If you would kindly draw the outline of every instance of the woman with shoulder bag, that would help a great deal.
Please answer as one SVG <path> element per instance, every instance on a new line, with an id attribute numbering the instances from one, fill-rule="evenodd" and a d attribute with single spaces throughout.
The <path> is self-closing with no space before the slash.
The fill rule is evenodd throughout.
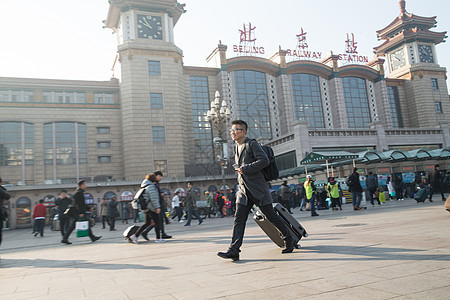
<path id="1" fill-rule="evenodd" d="M 130 236 L 130 239 L 134 242 L 132 243 L 138 244 L 138 238 L 141 233 L 151 224 L 152 220 L 154 221 L 156 240 L 157 243 L 165 242 L 165 240 L 161 239 L 159 216 L 161 210 L 158 192 L 155 184 L 156 180 L 156 176 L 153 174 L 148 174 L 145 178 L 141 184 L 141 188 L 146 187 L 144 196 L 146 201 L 147 207 L 141 209 L 145 214 L 145 222 L 137 231 L 134 235 Z"/>

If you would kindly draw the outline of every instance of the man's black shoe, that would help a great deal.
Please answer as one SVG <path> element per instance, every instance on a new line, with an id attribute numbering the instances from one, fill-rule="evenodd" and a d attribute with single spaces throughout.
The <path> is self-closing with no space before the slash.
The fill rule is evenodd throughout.
<path id="1" fill-rule="evenodd" d="M 165 234 L 163 236 L 162 234 L 162 239 L 168 239 L 172 238 L 172 236 Z"/>
<path id="2" fill-rule="evenodd" d="M 234 261 L 238 261 L 239 259 L 239 252 L 241 251 L 235 252 L 231 250 L 226 251 L 228 252 L 218 252 L 217 255 L 222 258 L 227 259 L 232 259 Z"/>
<path id="3" fill-rule="evenodd" d="M 67 240 L 63 240 L 65 239 L 61 240 L 61 243 L 64 243 L 70 245 L 68 244 L 73 244 Z"/>
<path id="4" fill-rule="evenodd" d="M 143 232 L 142 235 L 142 236 L 145 240 L 150 241 L 148 237 L 147 233 Z"/>
<path id="5" fill-rule="evenodd" d="M 102 236 L 95 236 L 92 240 L 92 242 L 94 242 L 100 239 Z"/>
<path id="6" fill-rule="evenodd" d="M 310 216 L 314 217 L 315 216 L 319 216 L 319 214 L 315 213 L 317 214 L 313 214 Z"/>
<path id="7" fill-rule="evenodd" d="M 293 252 L 294 248 L 294 241 L 291 239 L 290 241 L 286 241 L 286 247 L 283 251 L 282 249 L 282 254 L 289 253 Z"/>

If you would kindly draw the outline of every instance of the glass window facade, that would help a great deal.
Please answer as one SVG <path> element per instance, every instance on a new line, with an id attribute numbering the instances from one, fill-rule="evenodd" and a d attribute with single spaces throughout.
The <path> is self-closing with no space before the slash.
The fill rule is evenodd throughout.
<path id="1" fill-rule="evenodd" d="M 364 79 L 356 77 L 343 77 L 342 80 L 343 90 L 345 102 L 347 117 L 348 124 L 349 128 L 368 128 L 371 121 L 369 110 L 368 96 L 367 92 L 366 83 Z"/>
<path id="2" fill-rule="evenodd" d="M 95 93 L 94 96 L 94 102 L 100 104 L 113 104 L 114 102 L 114 98 L 112 93 Z"/>
<path id="3" fill-rule="evenodd" d="M 111 156 L 98 156 L 98 163 L 110 163 L 111 161 Z"/>
<path id="4" fill-rule="evenodd" d="M 13 166 L 34 165 L 34 129 L 33 124 L 21 122 L 0 122 L 0 166 Z"/>
<path id="5" fill-rule="evenodd" d="M 161 75 L 161 69 L 160 62 L 158 61 L 148 61 L 148 72 L 150 76 L 157 76 Z"/>
<path id="6" fill-rule="evenodd" d="M 165 142 L 165 128 L 162 126 L 152 126 L 152 138 L 153 142 Z"/>
<path id="7" fill-rule="evenodd" d="M 434 103 L 435 105 L 435 111 L 438 113 L 443 113 L 442 106 L 441 102 L 436 102 Z"/>
<path id="8" fill-rule="evenodd" d="M 163 108 L 163 101 L 162 94 L 160 93 L 151 93 L 149 97 L 150 99 L 150 107 L 153 109 L 158 109 Z"/>
<path id="9" fill-rule="evenodd" d="M 81 123 L 71 122 L 56 122 L 54 123 L 48 123 L 44 124 L 44 163 L 47 165 L 57 164 L 55 165 L 69 165 L 77 163 L 77 156 L 78 154 L 79 164 L 87 164 L 87 138 L 86 125 Z"/>
<path id="10" fill-rule="evenodd" d="M 42 101 L 48 103 L 86 103 L 86 96 L 84 92 L 59 91 L 45 91 L 42 93 L 43 97 Z"/>
<path id="11" fill-rule="evenodd" d="M 311 74 L 292 74 L 291 77 L 293 101 L 295 112 L 295 118 L 298 120 L 306 120 L 308 123 L 308 127 L 313 128 L 325 128 L 321 94 L 320 87 L 319 77 Z"/>
<path id="12" fill-rule="evenodd" d="M 108 141 L 104 141 L 100 142 L 97 142 L 97 148 L 102 149 L 106 149 L 111 147 L 111 143 Z"/>
<path id="13" fill-rule="evenodd" d="M 276 156 L 275 159 L 277 166 L 279 170 L 284 170 L 297 167 L 296 151 L 292 151 L 287 153 Z"/>
<path id="14" fill-rule="evenodd" d="M 438 80 L 435 78 L 431 78 L 431 85 L 433 90 L 437 90 L 439 89 Z"/>
<path id="15" fill-rule="evenodd" d="M 108 127 L 97 127 L 97 134 L 109 134 L 110 132 L 110 128 Z"/>
<path id="16" fill-rule="evenodd" d="M 387 93 L 388 99 L 391 118 L 391 123 L 392 127 L 396 128 L 400 128 L 403 127 L 403 123 L 400 105 L 398 93 L 398 88 L 395 86 L 387 86 Z"/>
<path id="17" fill-rule="evenodd" d="M 214 156 L 211 125 L 205 116 L 210 107 L 210 102 L 208 88 L 208 77 L 190 76 L 190 87 L 192 106 L 192 119 L 194 131 L 194 147 L 195 145 L 194 158 L 196 164 L 210 164 L 214 162 Z"/>
<path id="18" fill-rule="evenodd" d="M 238 109 L 238 114 L 239 118 L 247 122 L 248 126 L 248 137 L 259 139 L 257 138 L 271 139 L 272 137 L 271 122 L 269 108 L 268 96 L 265 73 L 247 70 L 240 71 L 236 71 L 234 76 L 235 82 L 235 93 Z"/>
<path id="19" fill-rule="evenodd" d="M 33 100 L 33 93 L 32 91 L 20 90 L 13 90 L 3 89 L 1 90 L 0 91 L 0 102 L 32 102 Z"/>

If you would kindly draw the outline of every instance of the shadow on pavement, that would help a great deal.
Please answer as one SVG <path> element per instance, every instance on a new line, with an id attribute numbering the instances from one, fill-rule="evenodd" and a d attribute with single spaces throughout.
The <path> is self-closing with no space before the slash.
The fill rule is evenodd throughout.
<path id="1" fill-rule="evenodd" d="M 49 268 L 74 268 L 81 269 L 79 268 L 90 269 L 119 270 L 130 269 L 164 270 L 168 270 L 168 267 L 158 266 L 148 266 L 136 264 L 125 264 L 103 263 L 98 263 L 88 262 L 84 260 L 58 260 L 36 259 L 31 260 L 29 259 L 0 259 L 0 268 L 17 268 L 26 267 Z"/>

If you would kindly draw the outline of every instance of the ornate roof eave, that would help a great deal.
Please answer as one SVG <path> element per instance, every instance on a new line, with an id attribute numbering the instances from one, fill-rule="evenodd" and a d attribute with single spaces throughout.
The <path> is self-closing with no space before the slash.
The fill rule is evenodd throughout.
<path id="1" fill-rule="evenodd" d="M 444 41 L 446 37 L 447 32 L 434 32 L 427 30 L 407 29 L 386 41 L 382 44 L 380 46 L 374 47 L 374 50 L 377 55 L 384 55 L 388 51 L 398 46 L 399 44 L 414 41 L 433 42 L 434 44 L 438 44 Z"/>
<path id="2" fill-rule="evenodd" d="M 383 29 L 376 31 L 378 39 L 386 39 L 392 34 L 400 30 L 405 28 L 418 27 L 429 29 L 435 26 L 436 22 L 436 16 L 432 17 L 423 17 L 408 13 L 404 13 L 399 15 L 396 19 Z"/>
<path id="3" fill-rule="evenodd" d="M 107 19 L 103 21 L 105 27 L 113 29 L 117 27 L 117 26 L 121 11 L 126 11 L 130 9 L 136 9 L 149 10 L 157 12 L 160 11 L 164 11 L 168 13 L 173 19 L 175 25 L 180 17 L 185 11 L 184 8 L 186 4 L 181 4 L 174 0 L 160 0 L 154 1 L 150 4 L 147 0 L 109 0 L 110 6 L 108 12 Z"/>

